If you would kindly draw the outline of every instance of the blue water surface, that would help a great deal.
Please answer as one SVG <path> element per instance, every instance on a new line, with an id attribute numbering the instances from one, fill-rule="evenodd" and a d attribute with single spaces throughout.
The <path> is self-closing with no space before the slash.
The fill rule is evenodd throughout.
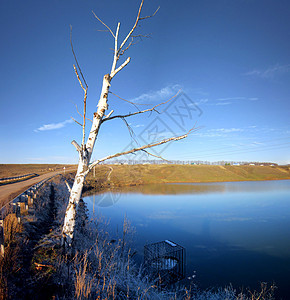
<path id="1" fill-rule="evenodd" d="M 193 276 L 192 282 L 202 288 L 232 285 L 236 288 L 257 288 L 261 282 L 275 283 L 278 287 L 278 295 L 286 299 L 290 298 L 290 179 L 281 181 L 270 181 L 176 184 L 165 184 L 146 186 L 139 186 L 92 195 L 84 199 L 88 206 L 91 216 L 100 214 L 106 217 L 110 222 L 110 228 L 113 234 L 121 230 L 125 215 L 129 220 L 136 231 L 134 241 L 134 245 L 138 253 L 137 260 L 142 261 L 143 245 L 169 239 L 181 245 L 186 248 L 186 265 L 187 277 Z"/>

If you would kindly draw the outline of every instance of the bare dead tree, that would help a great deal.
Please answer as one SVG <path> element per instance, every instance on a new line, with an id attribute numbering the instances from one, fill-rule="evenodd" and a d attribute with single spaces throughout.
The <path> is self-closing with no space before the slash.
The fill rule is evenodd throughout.
<path id="1" fill-rule="evenodd" d="M 187 133 L 180 136 L 171 137 L 155 143 L 145 145 L 123 152 L 107 156 L 98 160 L 91 164 L 90 162 L 94 147 L 101 125 L 105 122 L 118 118 L 125 119 L 132 116 L 148 112 L 157 111 L 157 107 L 170 101 L 170 99 L 166 102 L 158 104 L 151 108 L 124 115 L 118 115 L 112 116 L 113 110 L 107 116 L 105 113 L 108 108 L 108 95 L 112 80 L 123 68 L 127 66 L 130 61 L 130 57 L 128 57 L 118 66 L 119 59 L 124 55 L 131 46 L 135 44 L 136 40 L 141 35 L 133 35 L 140 21 L 147 19 L 155 15 L 159 8 L 150 16 L 141 17 L 141 13 L 144 1 L 142 0 L 140 5 L 134 25 L 120 44 L 119 39 L 120 22 L 118 24 L 115 32 L 107 25 L 93 12 L 95 18 L 101 22 L 107 29 L 114 39 L 114 52 L 113 61 L 110 73 L 104 75 L 100 98 L 98 102 L 97 109 L 93 116 L 91 129 L 86 141 L 85 131 L 86 121 L 86 104 L 88 87 L 79 65 L 71 42 L 72 51 L 76 62 L 76 67 L 74 64 L 74 70 L 80 85 L 84 93 L 83 106 L 83 114 L 80 114 L 82 118 L 82 123 L 75 120 L 82 128 L 82 142 L 80 146 L 76 141 L 72 141 L 79 155 L 78 167 L 74 182 L 72 187 L 68 186 L 70 194 L 69 202 L 66 211 L 63 228 L 63 246 L 71 247 L 73 242 L 77 207 L 80 200 L 84 182 L 87 175 L 96 165 L 109 159 L 132 153 L 139 151 L 144 151 L 149 154 L 147 149 L 173 141 L 180 140 L 186 138 L 192 129 Z"/>

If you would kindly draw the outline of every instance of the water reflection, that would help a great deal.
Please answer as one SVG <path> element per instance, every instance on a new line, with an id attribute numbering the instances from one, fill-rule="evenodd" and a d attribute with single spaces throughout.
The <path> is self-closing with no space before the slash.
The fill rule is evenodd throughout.
<path id="1" fill-rule="evenodd" d="M 115 190 L 108 190 L 104 193 L 96 193 L 92 195 L 91 194 L 90 200 L 93 204 L 93 214 L 95 211 L 95 206 L 98 207 L 109 207 L 115 205 L 119 199 L 121 195 L 121 193 Z"/>
<path id="2" fill-rule="evenodd" d="M 91 190 L 90 193 L 86 192 L 86 197 L 94 193 L 100 195 L 106 193 L 113 193 L 117 194 L 122 193 L 138 193 L 150 195 L 171 195 L 182 194 L 205 193 L 224 192 L 226 188 L 222 185 L 214 184 L 204 185 L 206 184 L 150 184 L 146 185 L 138 185 L 130 186 L 118 187 L 111 189 L 109 188 L 102 192 L 97 193 Z"/>
<path id="3" fill-rule="evenodd" d="M 225 285 L 231 282 L 238 285 L 256 283 L 260 281 L 276 281 L 282 290 L 288 288 L 285 279 L 290 277 L 290 180 L 284 181 L 252 182 L 213 183 L 205 184 L 167 184 L 144 186 L 127 187 L 121 190 L 115 190 L 85 198 L 90 211 L 100 213 L 110 219 L 112 231 L 121 226 L 125 213 L 136 229 L 135 244 L 141 259 L 144 244 L 170 239 L 185 247 L 187 252 L 187 265 L 188 275 L 197 270 L 197 280 L 200 285 L 214 284 Z M 104 194 L 109 200 L 105 201 Z"/>
<path id="4" fill-rule="evenodd" d="M 152 195 L 165 195 L 188 194 L 197 194 L 220 193 L 229 193 L 227 192 L 244 193 L 263 192 L 272 191 L 275 189 L 280 191 L 289 191 L 289 180 L 282 180 L 280 181 L 254 181 L 232 182 L 210 183 L 164 183 L 156 184 L 138 185 L 109 188 L 101 192 L 91 191 L 86 192 L 86 196 L 89 196 L 93 194 L 100 195 L 107 193 L 113 194 L 128 193 L 138 193 Z"/>

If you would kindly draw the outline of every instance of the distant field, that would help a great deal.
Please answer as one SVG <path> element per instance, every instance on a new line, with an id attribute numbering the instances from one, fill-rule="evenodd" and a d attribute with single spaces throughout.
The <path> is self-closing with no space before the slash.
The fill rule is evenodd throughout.
<path id="1" fill-rule="evenodd" d="M 145 184 L 150 183 L 194 182 L 211 182 L 234 181 L 263 180 L 267 180 L 290 179 L 290 166 L 221 166 L 199 165 L 100 165 L 95 168 L 95 178 L 92 170 L 86 179 L 88 183 L 95 186 L 113 184 L 116 186 Z M 63 171 L 64 166 L 67 169 L 77 166 L 73 165 L 47 164 L 0 164 L 0 178 L 17 176 L 31 173 L 35 173 L 40 175 L 56 171 Z M 110 180 L 108 181 L 108 176 Z"/>
<path id="2" fill-rule="evenodd" d="M 63 167 L 69 168 L 73 166 L 73 165 L 48 164 L 47 164 L 0 164 L 0 178 L 18 176 L 33 173 L 39 174 L 39 175 L 47 173 L 54 171 L 58 171 L 63 170 Z"/>
<path id="3" fill-rule="evenodd" d="M 111 166 L 101 165 L 96 167 L 95 172 L 95 178 L 93 170 L 88 176 L 87 179 L 88 184 L 96 187 L 100 186 L 115 185 L 113 186 L 134 185 L 152 183 L 204 182 L 244 181 L 255 180 L 269 180 L 290 179 L 290 166 L 284 166 L 220 166 L 198 165 L 109 165 Z M 107 180 L 109 176 L 109 181 Z"/>

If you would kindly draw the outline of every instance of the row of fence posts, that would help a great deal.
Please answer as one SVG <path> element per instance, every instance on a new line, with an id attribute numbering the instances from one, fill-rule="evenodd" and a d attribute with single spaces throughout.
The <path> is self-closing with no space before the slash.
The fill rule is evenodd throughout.
<path id="1" fill-rule="evenodd" d="M 4 256 L 4 248 L 5 243 L 4 234 L 4 223 L 5 217 L 11 213 L 15 214 L 18 222 L 20 225 L 21 219 L 21 203 L 24 203 L 24 207 L 25 211 L 28 211 L 29 207 L 33 205 L 34 199 L 36 199 L 38 194 L 38 190 L 44 183 L 52 178 L 52 177 L 49 178 L 44 180 L 38 183 L 31 187 L 21 194 L 19 195 L 3 207 L 0 211 L 0 254 L 3 258 Z"/>
<path id="2" fill-rule="evenodd" d="M 39 176 L 38 174 L 34 173 L 29 173 L 31 174 L 19 175 L 21 176 L 10 177 L 0 178 L 0 183 L 7 181 L 11 181 L 24 178 L 27 177 L 35 176 Z"/>

